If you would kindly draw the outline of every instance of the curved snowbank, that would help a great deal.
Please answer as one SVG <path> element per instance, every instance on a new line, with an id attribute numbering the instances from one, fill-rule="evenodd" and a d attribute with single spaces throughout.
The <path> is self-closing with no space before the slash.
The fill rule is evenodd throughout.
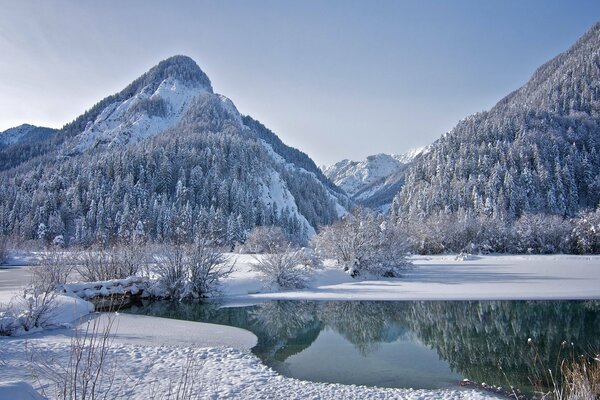
<path id="1" fill-rule="evenodd" d="M 104 313 L 99 316 L 100 326 L 103 327 L 110 318 L 114 318 L 114 327 L 115 334 L 114 339 L 115 343 L 151 346 L 163 345 L 170 346 L 208 347 L 225 346 L 248 352 L 257 344 L 257 337 L 252 333 L 246 330 L 229 326 L 148 316 L 128 314 L 108 314 Z"/>

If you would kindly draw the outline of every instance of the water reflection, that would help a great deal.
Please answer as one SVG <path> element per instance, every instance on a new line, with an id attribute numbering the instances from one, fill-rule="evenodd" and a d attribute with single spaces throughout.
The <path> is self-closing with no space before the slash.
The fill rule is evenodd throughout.
<path id="1" fill-rule="evenodd" d="M 362 362 L 354 361 L 352 382 L 359 384 L 378 384 L 389 386 L 440 387 L 433 382 L 428 385 L 419 380 L 407 381 L 399 377 L 408 374 L 403 358 L 419 357 L 424 360 L 409 360 L 415 365 L 423 364 L 421 374 L 433 379 L 445 380 L 463 377 L 479 382 L 485 382 L 503 386 L 510 384 L 527 390 L 530 377 L 536 374 L 533 368 L 534 348 L 526 343 L 531 337 L 544 365 L 552 367 L 556 364 L 561 342 L 565 340 L 577 344 L 576 352 L 592 349 L 600 349 L 600 303 L 596 301 L 528 301 L 373 302 L 367 301 L 353 302 L 273 301 L 247 307 L 222 308 L 215 304 L 153 302 L 131 310 L 131 312 L 175 318 L 224 324 L 248 329 L 258 336 L 258 344 L 253 350 L 266 364 L 281 372 L 294 375 L 292 371 L 300 371 L 299 362 L 308 367 L 313 363 L 314 377 L 309 371 L 297 372 L 299 378 L 344 382 L 345 376 L 322 378 L 317 365 L 326 357 L 344 359 L 345 347 L 334 345 L 342 339 L 348 342 L 362 358 Z M 436 360 L 419 350 L 424 345 L 434 351 L 440 360 Z M 387 373 L 386 381 L 377 381 L 370 375 Z M 447 364 L 453 375 L 436 365 L 437 361 Z M 402 349 L 394 361 L 385 356 Z M 389 365 L 404 369 L 392 373 Z M 431 370 L 440 370 L 438 377 L 430 375 Z M 387 363 L 382 373 L 383 360 Z M 315 351 L 306 350 L 314 345 Z M 328 345 L 319 345 L 318 340 Z M 386 351 L 379 351 L 383 345 Z"/>

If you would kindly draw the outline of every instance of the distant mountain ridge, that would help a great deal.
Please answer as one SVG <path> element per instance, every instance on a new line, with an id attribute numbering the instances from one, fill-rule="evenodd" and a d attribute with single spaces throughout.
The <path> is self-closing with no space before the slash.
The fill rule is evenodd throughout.
<path id="1" fill-rule="evenodd" d="M 44 148 L 47 147 L 47 143 L 54 139 L 58 130 L 50 128 L 36 126 L 28 124 L 22 124 L 22 125 L 0 132 L 0 171 L 13 167 L 44 152 Z"/>
<path id="2" fill-rule="evenodd" d="M 5 130 L 7 131 L 0 132 L 0 148 L 22 144 L 29 144 L 47 140 L 58 131 L 52 128 L 40 127 L 28 124 L 22 124 L 22 125 Z"/>
<path id="3" fill-rule="evenodd" d="M 526 84 L 501 100 L 489 111 L 473 115 L 459 122 L 454 128 L 431 145 L 428 153 L 416 159 L 406 175 L 406 182 L 394 200 L 393 211 L 398 218 L 426 218 L 437 215 L 459 213 L 510 221 L 528 213 L 540 213 L 564 216 L 571 216 L 585 209 L 595 208 L 600 200 L 600 23 L 595 25 L 569 49 L 538 68 Z"/>
<path id="4" fill-rule="evenodd" d="M 10 194 L 0 199 L 1 234 L 19 236 L 25 239 L 50 238 L 61 235 L 70 243 L 92 243 L 96 241 L 129 240 L 137 234 L 156 240 L 170 240 L 182 234 L 188 240 L 200 233 L 216 236 L 218 241 L 229 244 L 243 239 L 245 233 L 255 225 L 270 224 L 281 225 L 291 236 L 305 240 L 319 225 L 330 223 L 345 212 L 350 199 L 326 178 L 307 155 L 286 145 L 272 132 L 250 116 L 242 116 L 231 101 L 223 95 L 214 93 L 209 79 L 189 56 L 176 56 L 161 62 L 121 91 L 100 101 L 89 110 L 45 140 L 29 158 L 11 159 L 12 144 L 0 150 L 0 154 L 7 157 L 5 172 L 0 172 L 0 188 Z"/>
<path id="5" fill-rule="evenodd" d="M 400 189 L 404 182 L 404 174 L 406 170 L 416 157 L 426 151 L 426 147 L 421 147 L 399 155 L 390 155 L 382 153 L 370 156 L 361 161 L 354 161 L 346 159 L 329 166 L 322 167 L 323 173 L 334 183 L 348 194 L 354 200 L 366 206 L 383 211 L 389 208 L 395 195 Z"/>

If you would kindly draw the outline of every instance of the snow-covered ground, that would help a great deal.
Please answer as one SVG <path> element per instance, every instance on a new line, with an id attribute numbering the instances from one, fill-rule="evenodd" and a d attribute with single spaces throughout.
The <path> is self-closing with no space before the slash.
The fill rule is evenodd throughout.
<path id="1" fill-rule="evenodd" d="M 281 376 L 263 364 L 248 351 L 256 342 L 254 335 L 241 329 L 216 325 L 132 315 L 116 315 L 114 324 L 115 338 L 110 352 L 116 363 L 113 398 L 147 399 L 177 384 L 182 374 L 189 366 L 195 387 L 196 398 L 298 398 L 333 399 L 345 398 L 446 399 L 472 399 L 495 398 L 491 394 L 470 390 L 424 390 L 372 388 L 300 381 Z M 413 256 L 415 268 L 400 279 L 355 280 L 330 265 L 316 273 L 311 288 L 301 291 L 269 292 L 250 269 L 254 257 L 238 254 L 235 273 L 224 282 L 223 290 L 229 302 L 248 302 L 279 298 L 357 300 L 473 299 L 567 299 L 600 298 L 600 257 L 556 255 L 544 256 L 475 256 L 465 261 L 456 260 L 456 256 Z M 63 328 L 12 338 L 0 338 L 0 398 L 15 398 L 16 393 L 31 399 L 28 384 L 35 386 L 28 357 L 31 353 L 52 363 L 65 363 L 69 351 L 73 329 Z M 14 267 L 0 271 L 0 298 L 5 298 L 28 281 L 26 269 Z M 92 316 L 105 324 L 109 315 Z"/>
<path id="2" fill-rule="evenodd" d="M 155 397 L 162 398 L 161 393 L 178 384 L 185 370 L 190 368 L 189 377 L 194 383 L 191 398 L 296 399 L 478 399 L 495 398 L 490 395 L 474 390 L 422 390 L 373 388 L 345 385 L 307 382 L 281 376 L 262 364 L 260 360 L 247 351 L 255 344 L 256 339 L 252 333 L 236 328 L 208 324 L 131 315 L 120 315 L 116 317 L 117 333 L 110 353 L 116 365 L 110 398 L 146 399 Z M 24 337 L 0 339 L 0 399 L 17 392 L 29 396 L 30 392 L 27 385 L 21 382 L 30 382 L 31 370 L 27 357 L 31 354 L 36 358 L 42 358 L 51 364 L 65 365 L 69 350 L 72 330 L 63 329 Z M 52 386 L 47 386 L 46 392 L 52 394 Z"/>
<path id="3" fill-rule="evenodd" d="M 236 264 L 237 271 L 225 282 L 224 292 L 229 298 L 276 299 L 349 300 L 514 300 L 537 299 L 600 299 L 600 256 L 546 255 L 493 255 L 471 256 L 466 260 L 457 260 L 456 255 L 430 256 L 413 256 L 414 269 L 406 272 L 404 277 L 396 279 L 353 279 L 337 268 L 328 267 L 316 272 L 311 287 L 303 290 L 274 292 L 263 287 L 256 274 L 251 270 L 252 256 L 240 255 Z"/>

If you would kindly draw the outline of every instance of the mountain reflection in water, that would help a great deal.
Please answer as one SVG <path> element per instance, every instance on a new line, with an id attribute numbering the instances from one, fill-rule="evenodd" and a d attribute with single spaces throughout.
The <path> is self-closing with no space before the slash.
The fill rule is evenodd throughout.
<path id="1" fill-rule="evenodd" d="M 575 354 L 600 350 L 600 301 L 428 301 L 406 302 L 346 301 L 271 301 L 245 307 L 223 307 L 215 303 L 189 303 L 149 302 L 129 310 L 134 313 L 228 325 L 250 330 L 259 338 L 253 351 L 266 364 L 284 375 L 308 380 L 396 387 L 439 388 L 456 386 L 461 378 L 503 386 L 511 385 L 527 390 L 530 385 L 529 378 L 535 375 L 534 358 L 536 350 L 543 366 L 555 367 L 563 341 L 575 343 Z M 528 338 L 532 339 L 535 346 L 527 345 Z M 572 351 L 561 350 L 564 356 Z"/>

